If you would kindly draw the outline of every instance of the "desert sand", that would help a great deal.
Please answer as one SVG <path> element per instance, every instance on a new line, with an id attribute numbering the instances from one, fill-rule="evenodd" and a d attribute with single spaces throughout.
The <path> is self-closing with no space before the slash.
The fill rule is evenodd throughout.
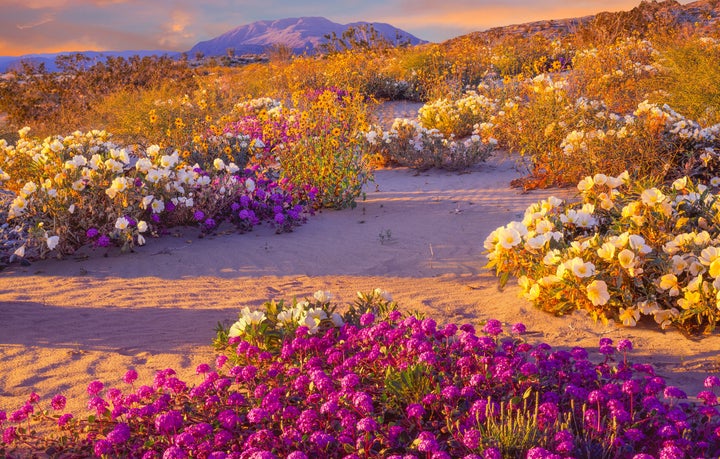
<path id="1" fill-rule="evenodd" d="M 494 317 L 507 324 L 526 323 L 529 342 L 547 342 L 557 349 L 583 345 L 593 351 L 602 337 L 631 339 L 635 346 L 632 359 L 654 364 L 660 375 L 694 395 L 701 389 L 705 375 L 720 370 L 720 337 L 716 334 L 691 341 L 675 330 L 661 331 L 653 322 L 633 328 L 593 323 L 583 311 L 559 318 L 538 310 L 518 296 L 519 288 L 512 282 L 501 292 L 495 275 L 484 268 L 483 241 L 493 229 L 521 217 L 526 206 L 550 195 L 573 197 L 573 190 L 547 190 L 524 193 L 508 184 L 520 174 L 513 159 L 501 154 L 465 173 L 434 171 L 419 173 L 404 168 L 378 170 L 355 210 L 324 210 L 291 233 L 277 235 L 267 226 L 246 234 L 236 234 L 230 226 L 211 236 L 199 239 L 197 228 L 179 229 L 169 236 L 151 240 L 131 254 L 89 249 L 63 260 L 43 260 L 26 267 L 15 264 L 0 274 L 0 410 L 16 410 L 33 390 L 47 400 L 60 391 L 68 397 L 70 411 L 85 410 L 87 383 L 97 379 L 109 386 L 124 387 L 121 379 L 128 367 L 138 370 L 140 384 L 150 384 L 155 371 L 172 367 L 190 384 L 200 382 L 194 367 L 215 358 L 211 344 L 217 322 L 232 323 L 242 307 L 258 308 L 267 300 L 311 297 L 316 290 L 330 291 L 339 304 L 352 303 L 358 291 L 369 291 L 377 287 L 388 291 L 404 311 L 418 310 L 440 322 L 475 323 Z"/>

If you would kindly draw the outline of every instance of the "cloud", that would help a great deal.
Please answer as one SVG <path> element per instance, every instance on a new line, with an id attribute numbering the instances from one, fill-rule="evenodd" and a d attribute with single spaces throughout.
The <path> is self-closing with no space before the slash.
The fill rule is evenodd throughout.
<path id="1" fill-rule="evenodd" d="M 16 27 L 21 30 L 29 29 L 32 28 L 37 27 L 50 22 L 54 20 L 54 15 L 46 14 L 40 19 L 36 21 L 31 23 L 21 24 L 17 24 Z"/>

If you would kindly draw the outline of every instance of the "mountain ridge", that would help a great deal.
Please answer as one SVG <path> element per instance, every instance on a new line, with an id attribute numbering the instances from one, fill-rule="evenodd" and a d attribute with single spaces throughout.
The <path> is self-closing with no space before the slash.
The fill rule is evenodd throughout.
<path id="1" fill-rule="evenodd" d="M 239 26 L 212 39 L 199 42 L 188 51 L 189 56 L 199 53 L 209 56 L 219 56 L 226 55 L 229 49 L 235 54 L 256 54 L 264 52 L 273 45 L 283 45 L 289 47 L 294 53 L 313 52 L 320 46 L 327 42 L 326 35 L 334 35 L 340 38 L 344 32 L 350 28 L 372 27 L 381 37 L 392 43 L 398 43 L 396 38 L 414 45 L 427 42 L 405 31 L 386 23 L 360 21 L 347 24 L 334 23 L 325 17 L 304 17 L 257 21 Z"/>

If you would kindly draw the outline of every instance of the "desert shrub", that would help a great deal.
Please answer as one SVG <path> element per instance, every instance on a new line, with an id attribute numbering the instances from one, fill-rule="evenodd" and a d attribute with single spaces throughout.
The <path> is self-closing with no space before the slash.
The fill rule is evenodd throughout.
<path id="1" fill-rule="evenodd" d="M 714 223 L 720 221 L 718 196 L 713 192 L 720 183 L 720 177 L 711 179 L 712 188 L 694 183 L 687 177 L 679 178 L 670 186 L 636 186 L 631 181 L 628 173 L 615 177 L 598 174 L 584 178 L 578 185 L 582 200 L 566 202 L 553 197 L 530 206 L 521 221 L 512 222 L 492 232 L 485 241 L 489 264 L 504 283 L 510 275 L 518 277 L 524 296 L 539 308 L 560 315 L 579 309 L 587 310 L 594 319 L 615 320 L 632 327 L 645 316 L 653 317 L 662 328 L 673 325 L 687 332 L 712 331 L 720 318 L 718 311 L 720 264 L 718 260 L 720 236 Z"/>
<path id="2" fill-rule="evenodd" d="M 59 72 L 49 72 L 44 69 L 27 66 L 14 73 L 14 77 L 0 85 L 0 112 L 7 112 L 9 124 L 16 129 L 29 126 L 40 135 L 45 136 L 60 132 L 71 132 L 79 128 L 87 130 L 100 128 L 93 109 L 103 98 L 117 91 L 131 91 L 161 86 L 165 82 L 172 81 L 179 94 L 191 92 L 194 87 L 193 73 L 185 61 L 172 59 L 168 57 L 154 57 L 108 58 L 105 62 L 90 63 L 90 59 L 80 54 L 58 57 Z"/>
<path id="3" fill-rule="evenodd" d="M 659 53 L 657 64 L 659 71 L 655 85 L 658 91 L 650 96 L 653 101 L 667 104 L 688 118 L 694 119 L 704 126 L 708 126 L 720 123 L 720 113 L 717 108 L 720 104 L 720 42 L 715 38 L 704 36 L 690 36 L 680 35 L 658 42 Z"/>
<path id="4" fill-rule="evenodd" d="M 493 457 L 608 457 L 624 458 L 673 457 L 711 457 L 718 454 L 717 376 L 709 376 L 696 404 L 686 403 L 687 393 L 666 383 L 651 365 L 630 361 L 633 345 L 629 340 L 600 339 L 598 361 L 593 363 L 586 348 L 556 349 L 545 343 L 531 344 L 524 339 L 525 325 L 504 326 L 498 320 L 487 320 L 478 333 L 473 325 L 438 324 L 431 318 L 405 317 L 381 290 L 361 295 L 345 316 L 338 314 L 326 291 L 305 300 L 270 302 L 261 310 L 244 309 L 231 327 L 220 327 L 215 341 L 219 354 L 214 363 L 197 366 L 198 383 L 190 385 L 169 368 L 158 372 L 153 381 L 141 385 L 134 370 L 126 372 L 122 389 L 95 380 L 88 385 L 90 415 L 65 413 L 66 398 L 55 394 L 46 409 L 38 394 L 31 394 L 25 404 L 12 412 L 0 411 L 0 454 L 11 456 L 38 454 L 75 456 L 248 458 L 367 457 Z"/>
<path id="5" fill-rule="evenodd" d="M 439 130 L 446 138 L 452 135 L 462 139 L 472 134 L 475 126 L 489 121 L 496 108 L 495 101 L 474 91 L 468 91 L 460 98 L 455 100 L 441 99 L 427 103 L 420 108 L 418 114 L 418 119 L 423 128 Z"/>
<path id="6" fill-rule="evenodd" d="M 582 97 L 603 101 L 610 111 L 627 112 L 647 98 L 658 70 L 656 59 L 658 53 L 649 39 L 627 38 L 613 44 L 577 51 L 572 62 L 573 70 L 570 75 L 572 98 Z"/>
<path id="7" fill-rule="evenodd" d="M 437 129 L 428 129 L 418 121 L 405 119 L 396 119 L 388 132 L 377 126 L 365 134 L 364 139 L 368 146 L 368 151 L 371 157 L 377 157 L 378 162 L 384 164 L 394 164 L 421 170 L 436 168 L 454 170 L 463 170 L 485 161 L 496 147 L 497 142 L 486 134 L 487 129 L 483 129 L 480 125 L 476 125 L 470 136 L 456 140 L 454 135 L 446 136 Z"/>
<path id="8" fill-rule="evenodd" d="M 191 224 L 200 225 L 202 231 L 212 231 L 224 220 L 229 219 L 243 232 L 264 221 L 269 221 L 279 231 L 288 231 L 304 220 L 305 204 L 311 205 L 315 194 L 298 186 L 296 191 L 287 183 L 257 168 L 244 171 L 234 163 L 218 158 L 204 165 L 186 163 L 178 150 L 167 150 L 155 145 L 143 150 L 129 150 L 109 141 L 106 131 L 76 132 L 68 136 L 54 136 L 42 140 L 28 136 L 28 129 L 23 129 L 15 146 L 0 140 L 0 174 L 4 188 L 16 194 L 8 210 L 9 221 L 26 229 L 26 238 L 20 242 L 14 256 L 30 258 L 43 257 L 52 252 L 58 256 L 71 253 L 87 243 L 103 248 L 114 242 L 126 250 L 145 243 L 146 237 L 170 226 Z"/>

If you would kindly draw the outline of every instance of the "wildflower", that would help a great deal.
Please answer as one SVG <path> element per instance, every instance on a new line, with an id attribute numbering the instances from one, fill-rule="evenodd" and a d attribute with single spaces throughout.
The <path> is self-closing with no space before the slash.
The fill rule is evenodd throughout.
<path id="1" fill-rule="evenodd" d="M 618 261 L 621 266 L 626 269 L 630 269 L 634 267 L 635 253 L 631 250 L 627 249 L 623 249 L 618 255 Z"/>
<path id="2" fill-rule="evenodd" d="M 610 242 L 604 242 L 601 247 L 597 249 L 597 253 L 599 257 L 600 257 L 606 261 L 611 261 L 614 257 L 616 248 L 615 245 Z"/>
<path id="3" fill-rule="evenodd" d="M 498 242 L 502 247 L 506 249 L 510 249 L 515 246 L 521 242 L 521 238 L 520 234 L 516 229 L 512 228 L 501 228 L 497 234 L 498 238 Z"/>
<path id="4" fill-rule="evenodd" d="M 52 398 L 51 403 L 52 408 L 57 411 L 61 411 L 65 409 L 66 403 L 66 399 L 63 395 L 59 394 L 58 394 Z"/>
<path id="5" fill-rule="evenodd" d="M 640 312 L 636 309 L 632 307 L 626 308 L 620 308 L 620 312 L 619 319 L 625 326 L 636 326 L 637 322 L 640 317 Z"/>
<path id="6" fill-rule="evenodd" d="M 49 250 L 54 250 L 57 246 L 59 242 L 60 237 L 56 235 L 54 236 L 47 237 L 46 242 L 47 246 Z"/>
<path id="7" fill-rule="evenodd" d="M 102 382 L 98 380 L 95 380 L 88 384 L 87 390 L 88 394 L 92 395 L 96 395 L 101 391 L 103 390 L 104 386 Z"/>
<path id="8" fill-rule="evenodd" d="M 332 294 L 329 292 L 318 290 L 313 295 L 313 296 L 318 302 L 323 303 L 328 303 L 332 298 Z"/>
<path id="9" fill-rule="evenodd" d="M 120 217 L 116 220 L 115 224 L 115 228 L 122 231 L 122 230 L 126 229 L 129 225 L 129 220 L 125 217 Z"/>
<path id="10" fill-rule="evenodd" d="M 378 425 L 376 421 L 371 417 L 365 417 L 360 420 L 357 424 L 358 431 L 363 432 L 374 432 L 378 430 Z"/>
<path id="11" fill-rule="evenodd" d="M 669 296 L 679 296 L 679 287 L 677 277 L 673 274 L 665 274 L 660 278 L 659 287 L 660 289 L 668 291 Z"/>
<path id="12" fill-rule="evenodd" d="M 641 194 L 641 200 L 646 206 L 650 207 L 654 207 L 665 200 L 666 196 L 657 188 L 645 189 Z"/>
<path id="13" fill-rule="evenodd" d="M 593 305 L 597 306 L 606 305 L 610 298 L 610 295 L 607 289 L 607 285 L 604 281 L 600 280 L 594 280 L 586 287 L 587 297 L 591 301 Z"/>
<path id="14" fill-rule="evenodd" d="M 584 262 L 580 257 L 576 257 L 566 263 L 568 264 L 567 268 L 578 278 L 585 278 L 591 276 L 595 273 L 595 267 L 593 263 L 589 262 Z"/>
<path id="15" fill-rule="evenodd" d="M 124 374 L 123 381 L 128 384 L 133 384 L 134 381 L 138 379 L 138 374 L 135 370 L 131 369 Z"/>
<path id="16" fill-rule="evenodd" d="M 418 451 L 422 452 L 431 453 L 437 451 L 439 447 L 436 439 L 433 433 L 428 431 L 421 432 L 413 443 L 417 445 Z"/>
<path id="17" fill-rule="evenodd" d="M 580 181 L 577 186 L 577 188 L 581 193 L 590 191 L 594 185 L 593 177 L 587 176 L 581 180 Z"/>

